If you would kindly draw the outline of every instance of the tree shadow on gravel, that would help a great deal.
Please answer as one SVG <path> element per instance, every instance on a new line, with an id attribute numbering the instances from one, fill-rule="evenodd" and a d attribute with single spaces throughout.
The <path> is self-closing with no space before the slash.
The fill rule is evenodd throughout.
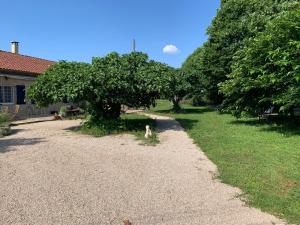
<path id="1" fill-rule="evenodd" d="M 62 129 L 65 131 L 76 132 L 80 131 L 80 129 L 82 125 L 75 125 L 77 126 L 73 126 L 66 128 Z"/>
<path id="2" fill-rule="evenodd" d="M 43 138 L 31 138 L 27 139 L 23 138 L 11 139 L 2 139 L 1 137 L 0 142 L 0 154 L 3 153 L 9 152 L 11 151 L 15 151 L 19 149 L 18 146 L 22 146 L 21 147 L 26 145 L 27 146 L 34 145 L 39 143 L 44 142 Z"/>
<path id="3" fill-rule="evenodd" d="M 11 134 L 9 135 L 14 135 L 20 132 L 24 131 L 24 129 L 18 129 L 14 128 L 12 129 L 11 130 Z M 0 141 L 1 141 L 1 140 L 0 139 Z"/>

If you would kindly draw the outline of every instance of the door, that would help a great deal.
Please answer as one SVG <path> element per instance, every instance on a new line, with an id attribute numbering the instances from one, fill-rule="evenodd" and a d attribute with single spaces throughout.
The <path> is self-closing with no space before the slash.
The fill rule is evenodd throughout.
<path id="1" fill-rule="evenodd" d="M 18 85 L 16 86 L 17 98 L 17 104 L 22 105 L 20 104 L 25 104 L 25 86 L 23 85 Z"/>

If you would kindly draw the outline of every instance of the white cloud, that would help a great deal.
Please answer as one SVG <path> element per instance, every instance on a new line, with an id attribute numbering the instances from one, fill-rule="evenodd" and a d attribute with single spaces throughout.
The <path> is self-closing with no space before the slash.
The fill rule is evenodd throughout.
<path id="1" fill-rule="evenodd" d="M 179 49 L 174 45 L 170 44 L 171 45 L 166 45 L 163 49 L 163 53 L 168 54 L 175 54 L 179 53 Z"/>

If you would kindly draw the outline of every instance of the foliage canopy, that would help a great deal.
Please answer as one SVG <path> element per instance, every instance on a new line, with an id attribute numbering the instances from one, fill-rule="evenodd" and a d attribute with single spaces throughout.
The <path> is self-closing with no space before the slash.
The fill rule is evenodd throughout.
<path id="1" fill-rule="evenodd" d="M 288 112 L 294 106 L 300 106 L 300 15 L 300 11 L 294 11 L 282 12 L 278 17 L 269 22 L 265 31 L 261 32 L 254 38 L 247 40 L 244 48 L 237 52 L 233 61 L 232 71 L 228 77 L 229 79 L 220 86 L 222 91 L 226 97 L 224 105 L 236 115 L 240 115 L 242 111 L 254 114 L 261 113 L 273 105 L 278 106 L 282 112 Z"/>
<path id="2" fill-rule="evenodd" d="M 78 103 L 83 101 L 88 104 L 88 112 L 93 116 L 97 118 L 119 118 L 122 104 L 132 107 L 149 107 L 155 104 L 155 100 L 159 97 L 160 93 L 163 88 L 163 83 L 159 76 L 165 72 L 168 67 L 158 62 L 149 60 L 147 55 L 143 53 L 137 52 L 121 55 L 115 52 L 103 57 L 94 57 L 91 64 L 62 61 L 54 65 L 38 78 L 36 82 L 30 87 L 29 94 L 29 98 L 33 99 L 39 106 L 45 106 L 57 102 L 71 102 Z"/>
<path id="3" fill-rule="evenodd" d="M 243 112 L 249 112 L 255 114 L 260 113 L 273 105 L 286 112 L 294 106 L 299 106 L 298 84 L 296 78 L 299 73 L 299 28 L 300 24 L 298 16 L 300 9 L 300 4 L 298 0 L 251 0 L 247 1 L 241 0 L 222 0 L 220 9 L 207 31 L 209 39 L 188 58 L 183 65 L 182 69 L 193 75 L 196 82 L 194 84 L 195 94 L 203 98 L 209 103 L 218 104 L 223 102 L 223 106 L 238 116 Z"/>

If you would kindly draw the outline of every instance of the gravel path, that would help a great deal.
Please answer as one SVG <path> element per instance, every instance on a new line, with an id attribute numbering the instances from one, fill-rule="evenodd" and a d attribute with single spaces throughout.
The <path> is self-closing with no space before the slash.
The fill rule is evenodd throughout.
<path id="1" fill-rule="evenodd" d="M 17 225 L 53 225 L 112 225 L 123 224 L 123 219 L 128 219 L 135 225 L 165 224 L 170 225 L 217 225 L 260 225 L 283 224 L 279 220 L 256 209 L 245 207 L 243 203 L 234 196 L 241 192 L 237 189 L 226 185 L 215 179 L 216 167 L 193 143 L 177 122 L 165 117 L 157 117 L 161 143 L 155 147 L 140 145 L 133 136 L 127 135 L 98 138 L 76 134 L 70 131 L 71 127 L 78 126 L 80 121 L 57 121 L 20 125 L 14 128 L 15 135 L 0 139 L 0 225 L 7 225 L 12 224 Z"/>

